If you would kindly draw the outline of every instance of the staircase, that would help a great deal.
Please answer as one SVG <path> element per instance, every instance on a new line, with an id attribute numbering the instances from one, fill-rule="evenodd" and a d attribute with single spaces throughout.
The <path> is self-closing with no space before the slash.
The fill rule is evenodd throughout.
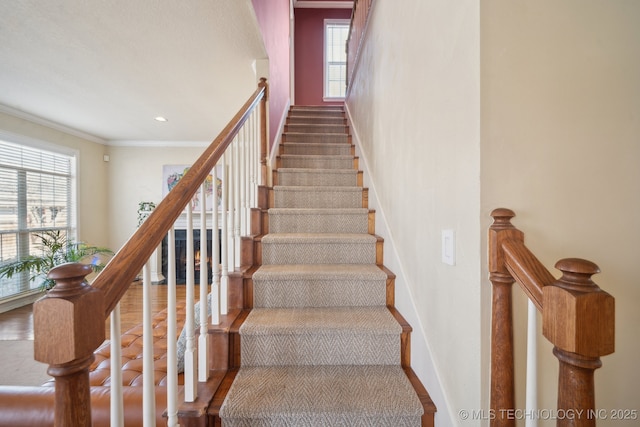
<path id="1" fill-rule="evenodd" d="M 374 212 L 367 208 L 367 191 L 364 187 L 342 107 L 291 107 L 273 179 L 268 215 L 268 233 L 261 237 L 259 260 L 262 264 L 253 274 L 253 307 L 239 328 L 241 363 L 218 414 L 224 427 L 249 426 L 409 426 L 433 425 L 435 408 L 423 386 L 410 368 L 410 327 L 394 308 L 394 275 L 382 266 L 383 240 L 374 235 Z"/>

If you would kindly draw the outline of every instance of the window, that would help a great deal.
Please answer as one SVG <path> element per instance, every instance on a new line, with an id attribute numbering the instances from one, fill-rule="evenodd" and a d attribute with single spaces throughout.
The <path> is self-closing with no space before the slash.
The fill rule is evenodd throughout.
<path id="1" fill-rule="evenodd" d="M 348 37 L 350 22 L 349 20 L 325 20 L 325 36 L 324 51 L 325 55 L 324 66 L 324 96 L 325 100 L 345 98 L 346 89 L 346 42 Z"/>
<path id="2" fill-rule="evenodd" d="M 59 230 L 71 239 L 75 237 L 76 222 L 75 207 L 75 156 L 18 144 L 0 139 L 0 264 L 21 259 L 29 255 L 41 255 L 41 249 L 35 234 L 46 230 Z M 40 285 L 40 281 L 30 282 L 28 273 L 0 279 L 0 302 L 5 301 L 34 292 Z"/>

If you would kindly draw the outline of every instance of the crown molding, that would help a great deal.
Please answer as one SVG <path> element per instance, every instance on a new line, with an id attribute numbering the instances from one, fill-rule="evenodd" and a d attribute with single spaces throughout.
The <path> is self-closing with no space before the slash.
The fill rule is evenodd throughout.
<path id="1" fill-rule="evenodd" d="M 0 112 L 16 118 L 20 119 L 58 131 L 103 145 L 108 145 L 107 141 L 104 139 L 58 123 L 46 119 L 2 104 L 0 104 Z"/>
<path id="2" fill-rule="evenodd" d="M 294 8 L 319 8 L 342 9 L 353 9 L 354 1 L 324 1 L 302 0 L 293 0 L 293 4 Z"/>
<path id="3" fill-rule="evenodd" d="M 183 148 L 207 148 L 211 143 L 211 141 L 186 141 L 164 140 L 108 140 L 106 145 L 117 147 L 131 147 L 164 148 L 178 147 Z"/>

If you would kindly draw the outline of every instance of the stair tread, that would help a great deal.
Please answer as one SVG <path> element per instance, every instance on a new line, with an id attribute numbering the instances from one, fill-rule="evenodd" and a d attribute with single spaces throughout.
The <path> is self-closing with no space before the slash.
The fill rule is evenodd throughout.
<path id="1" fill-rule="evenodd" d="M 303 135 L 312 135 L 315 137 L 321 135 L 334 135 L 345 136 L 349 135 L 344 132 L 316 132 L 312 133 L 302 132 L 296 132 L 288 131 L 283 133 L 286 135 L 298 136 Z"/>
<path id="2" fill-rule="evenodd" d="M 358 171 L 352 168 L 350 169 L 340 169 L 318 168 L 279 168 L 277 173 L 304 173 L 327 174 L 342 174 L 357 175 Z"/>
<path id="3" fill-rule="evenodd" d="M 270 233 L 262 237 L 262 244 L 276 243 L 279 244 L 288 243 L 295 244 L 309 242 L 316 243 L 341 243 L 348 242 L 371 243 L 377 242 L 377 237 L 373 235 L 364 233 Z"/>
<path id="4" fill-rule="evenodd" d="M 398 421 L 389 420 L 387 425 L 409 425 L 402 421 L 403 416 L 420 417 L 423 413 L 423 408 L 412 386 L 402 368 L 398 366 L 352 366 L 333 365 L 329 366 L 306 366 L 244 367 L 240 369 L 229 392 L 228 398 L 220 409 L 220 417 L 225 418 L 249 418 L 256 421 L 264 420 L 266 426 L 272 417 L 279 421 L 285 418 L 284 425 L 308 425 L 310 418 L 314 425 L 343 425 L 349 415 L 371 419 L 379 425 L 380 417 L 399 417 Z"/>
<path id="5" fill-rule="evenodd" d="M 325 215 L 333 215 L 356 214 L 368 214 L 370 209 L 364 208 L 269 208 L 268 213 L 273 214 L 285 215 L 289 214 L 294 215 L 316 215 L 320 214 Z"/>
<path id="6" fill-rule="evenodd" d="M 326 154 L 282 154 L 278 156 L 281 158 L 310 158 L 315 159 L 319 158 L 338 159 L 352 159 L 356 157 L 350 154 L 346 155 Z M 289 168 L 283 168 L 286 169 L 291 169 Z M 305 169 L 303 168 L 297 168 L 300 169 Z M 280 170 L 281 168 L 277 169 Z"/>
<path id="7" fill-rule="evenodd" d="M 253 275 L 254 280 L 259 279 L 267 278 L 271 276 L 284 275 L 291 280 L 297 280 L 301 278 L 318 276 L 327 277 L 343 277 L 355 275 L 364 280 L 369 279 L 375 280 L 381 278 L 386 280 L 387 274 L 377 266 L 368 264 L 354 264 L 350 265 L 340 264 L 311 264 L 307 265 L 301 264 L 286 264 L 284 265 L 263 265 Z"/>
<path id="8" fill-rule="evenodd" d="M 253 308 L 240 328 L 240 335 L 298 335 L 302 334 L 327 335 L 334 333 L 366 333 L 370 335 L 382 335 L 395 334 L 399 336 L 402 332 L 402 327 L 385 306 L 359 306 L 355 307 L 295 307 Z"/>
<path id="9" fill-rule="evenodd" d="M 312 191 L 321 192 L 361 192 L 364 188 L 357 186 L 287 186 L 277 185 L 273 187 L 274 191 L 293 191 L 308 192 Z"/>

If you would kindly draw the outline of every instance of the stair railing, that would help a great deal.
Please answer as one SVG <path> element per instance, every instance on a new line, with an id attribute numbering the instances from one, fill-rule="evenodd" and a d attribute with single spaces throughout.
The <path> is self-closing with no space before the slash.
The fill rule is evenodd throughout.
<path id="1" fill-rule="evenodd" d="M 347 88 L 349 85 L 360 54 L 360 49 L 366 28 L 368 23 L 369 13 L 374 0 L 355 0 L 352 13 L 348 39 L 346 48 L 347 52 Z"/>
<path id="2" fill-rule="evenodd" d="M 94 358 L 93 353 L 105 339 L 105 320 L 112 314 L 111 346 L 112 350 L 112 425 L 123 425 L 122 390 L 119 372 L 120 362 L 119 302 L 139 272 L 143 270 L 143 388 L 144 426 L 154 426 L 156 418 L 150 288 L 150 258 L 166 236 L 168 241 L 168 337 L 176 336 L 176 314 L 174 224 L 185 212 L 188 255 L 186 265 L 194 265 L 193 231 L 191 201 L 200 190 L 200 234 L 202 243 L 200 261 L 200 301 L 208 301 L 207 216 L 212 216 L 213 257 L 212 269 L 211 316 L 213 324 L 220 321 L 220 316 L 226 314 L 228 274 L 240 265 L 240 239 L 249 232 L 250 209 L 257 204 L 257 187 L 266 182 L 267 166 L 267 108 L 268 88 L 266 79 L 262 78 L 256 90 L 218 136 L 191 167 L 89 286 L 83 278 L 92 271 L 90 267 L 82 264 L 65 264 L 50 271 L 49 276 L 56 281 L 56 286 L 34 305 L 34 354 L 36 360 L 49 364 L 48 373 L 55 378 L 55 426 L 92 426 L 90 398 L 89 368 Z M 207 308 L 203 306 L 200 317 L 199 356 L 195 355 L 194 319 L 194 270 L 187 267 L 187 312 L 184 399 L 188 402 L 197 398 L 197 383 L 208 380 Z M 168 426 L 177 425 L 177 399 L 176 342 L 168 338 L 167 407 Z M 206 185 L 213 185 L 213 214 L 206 213 Z M 217 263 L 218 224 L 222 224 L 222 262 L 220 270 Z M 219 222 L 216 166 L 221 173 L 222 181 Z"/>
<path id="3" fill-rule="evenodd" d="M 512 210 L 501 208 L 490 213 L 494 220 L 488 234 L 490 280 L 492 284 L 491 371 L 491 388 L 490 417 L 492 426 L 515 426 L 516 419 L 535 418 L 536 413 L 524 414 L 515 408 L 514 381 L 514 361 L 512 303 L 512 284 L 516 281 L 542 315 L 542 333 L 554 346 L 553 353 L 559 360 L 559 374 L 557 408 L 557 426 L 595 426 L 598 417 L 595 407 L 594 371 L 601 366 L 600 357 L 614 352 L 614 297 L 599 288 L 590 277 L 600 271 L 597 265 L 589 261 L 575 258 L 559 260 L 555 265 L 563 274 L 557 281 L 551 274 L 524 244 L 524 233 L 513 226 L 510 221 L 515 215 Z"/>

